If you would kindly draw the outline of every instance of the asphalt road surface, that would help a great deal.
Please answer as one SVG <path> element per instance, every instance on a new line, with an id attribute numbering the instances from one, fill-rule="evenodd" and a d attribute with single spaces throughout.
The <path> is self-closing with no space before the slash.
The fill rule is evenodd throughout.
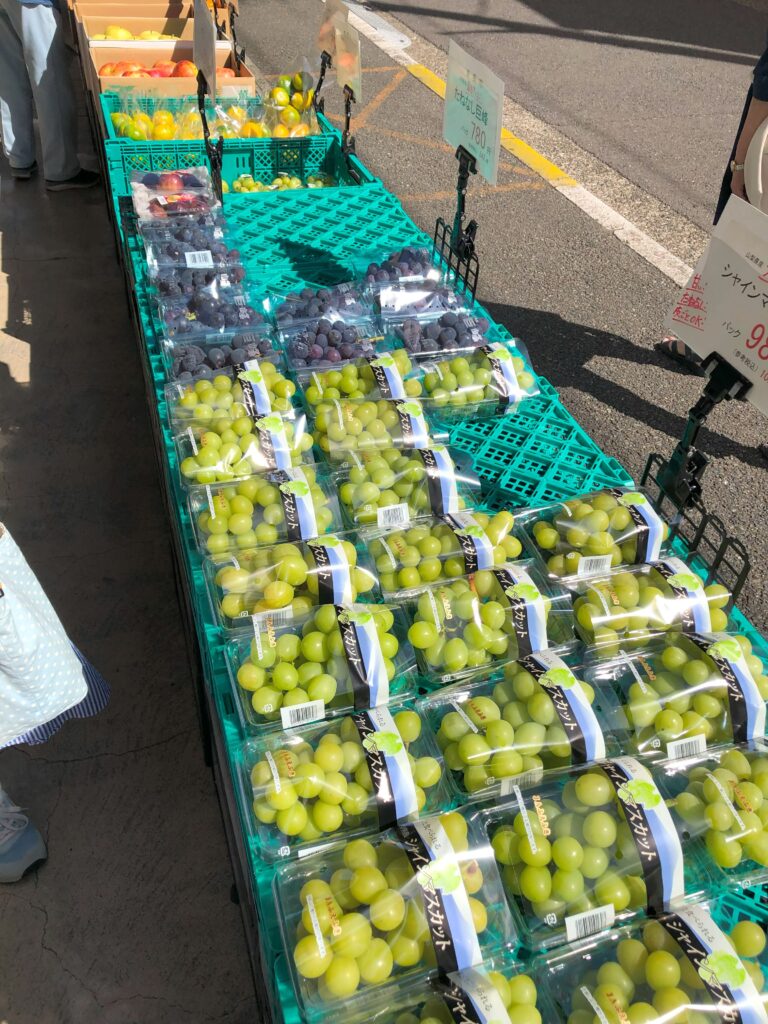
<path id="1" fill-rule="evenodd" d="M 765 14 L 743 5 L 701 1 L 694 19 L 693 4 L 667 4 L 669 25 L 654 31 L 654 13 L 663 9 L 655 0 L 632 18 L 630 4 L 541 0 L 527 7 L 511 0 L 462 4 L 460 20 L 442 16 L 437 0 L 411 0 L 374 6 L 398 11 L 414 39 L 421 31 L 445 50 L 451 36 L 495 68 L 519 103 L 529 102 L 539 117 L 574 121 L 573 132 L 589 133 L 604 146 L 621 143 L 625 174 L 640 174 L 653 202 L 660 194 L 677 211 L 697 207 L 699 224 L 705 224 L 742 101 L 748 71 L 761 44 Z M 482 265 L 479 297 L 499 320 L 528 344 L 536 369 L 551 380 L 574 415 L 603 448 L 639 477 L 650 451 L 669 455 L 682 432 L 686 414 L 701 392 L 701 380 L 679 371 L 652 350 L 677 289 L 672 282 L 505 151 L 496 188 L 472 181 L 467 210 L 479 223 L 478 246 Z M 457 169 L 451 149 L 441 141 L 442 101 L 366 38 L 362 39 L 363 98 L 355 111 L 355 131 L 360 157 L 400 198 L 415 222 L 431 233 L 437 215 L 452 215 Z M 748 544 L 754 567 L 741 604 L 762 629 L 768 622 L 768 601 L 763 566 L 768 556 L 768 540 L 763 513 L 768 467 L 757 449 L 766 432 L 764 418 L 743 402 L 716 408 L 699 440 L 713 461 L 705 476 L 706 503 Z M 263 0 L 242 9 L 238 31 L 250 57 L 265 75 L 289 69 L 312 48 L 324 8 L 320 0 L 299 0 L 291 7 L 289 32 L 283 0 Z M 674 98 L 707 143 L 694 175 L 666 166 Z M 640 102 L 647 125 L 643 136 L 621 113 Z M 549 25 L 547 33 L 511 32 L 504 28 L 509 21 Z M 340 93 L 333 83 L 326 92 L 330 112 L 340 113 Z M 701 94 L 707 71 L 719 104 L 714 106 Z M 584 40 L 585 33 L 604 33 L 605 40 Z M 620 45 L 622 40 L 639 38 L 644 45 Z M 704 56 L 716 47 L 726 55 Z M 560 75 L 560 88 L 547 84 Z M 640 101 L 644 90 L 654 101 Z"/>

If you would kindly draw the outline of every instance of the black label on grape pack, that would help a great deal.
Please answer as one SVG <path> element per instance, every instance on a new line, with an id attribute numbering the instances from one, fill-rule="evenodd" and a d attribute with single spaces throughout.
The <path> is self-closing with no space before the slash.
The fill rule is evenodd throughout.
<path id="1" fill-rule="evenodd" d="M 652 552 L 649 557 L 650 526 L 643 517 L 638 508 L 630 503 L 622 506 L 627 510 L 635 528 L 635 535 L 637 547 L 637 551 L 635 560 L 637 564 L 644 563 L 658 556 Z M 609 488 L 608 493 L 618 501 L 622 498 L 625 492 L 619 488 Z"/>
<path id="2" fill-rule="evenodd" d="M 435 988 L 450 1012 L 453 1024 L 485 1024 L 483 1018 L 474 1005 L 467 993 L 458 985 L 449 981 L 449 979 L 438 979 L 435 983 Z"/>
<path id="3" fill-rule="evenodd" d="M 438 969 L 445 974 L 459 970 L 460 966 L 443 897 L 442 890 L 430 883 L 432 859 L 429 850 L 416 825 L 403 824 L 398 828 L 403 848 L 413 869 L 420 888 L 427 923 L 435 952 Z"/>
<path id="4" fill-rule="evenodd" d="M 511 620 L 518 646 L 518 657 L 531 655 L 532 653 L 546 649 L 548 645 L 544 607 L 542 596 L 526 571 L 522 569 L 493 568 L 493 573 L 510 608 Z"/>
<path id="5" fill-rule="evenodd" d="M 368 712 L 359 712 L 351 716 L 358 731 L 373 784 L 380 829 L 385 830 L 397 824 L 397 812 L 392 782 L 384 752 L 376 741 L 376 729 Z"/>
<path id="6" fill-rule="evenodd" d="M 387 702 L 389 698 L 389 680 L 373 616 L 359 607 L 355 610 L 336 604 L 335 608 L 346 661 L 352 686 L 354 707 L 360 709 L 376 707 Z"/>
<path id="7" fill-rule="evenodd" d="M 452 516 L 447 515 L 441 517 L 446 524 L 450 526 L 461 547 L 464 562 L 465 570 L 468 575 L 472 575 L 477 572 L 479 567 L 478 552 L 476 544 L 473 538 L 466 533 L 460 532 L 461 528 L 454 520 Z"/>
<path id="8" fill-rule="evenodd" d="M 659 562 L 654 565 L 660 574 L 667 582 L 676 597 L 681 598 L 681 627 L 684 632 L 693 632 L 696 628 L 693 615 L 693 610 L 690 603 L 688 593 L 685 588 L 670 582 L 671 577 L 675 575 L 674 567 L 668 565 L 664 562 Z"/>
<path id="9" fill-rule="evenodd" d="M 367 682 L 365 665 L 355 625 L 348 616 L 343 615 L 344 609 L 341 605 L 336 607 L 338 622 L 346 659 L 350 674 L 353 691 L 354 706 L 358 708 L 370 706 L 370 692 Z"/>
<path id="10" fill-rule="evenodd" d="M 690 633 L 688 637 L 700 650 L 711 658 L 727 687 L 731 724 L 734 742 L 741 743 L 748 742 L 755 737 L 750 735 L 748 707 L 745 693 L 734 669 L 734 665 L 727 659 L 718 655 L 716 646 L 713 642 L 712 638 L 695 633 Z"/>
<path id="11" fill-rule="evenodd" d="M 572 762 L 578 764 L 584 764 L 593 759 L 588 754 L 586 740 L 581 725 L 569 700 L 564 689 L 548 680 L 545 691 L 551 699 L 570 744 Z M 538 681 L 550 671 L 550 667 L 531 655 L 519 660 L 519 664 Z"/>
<path id="12" fill-rule="evenodd" d="M 678 945 L 703 983 L 718 1012 L 718 1019 L 726 1024 L 745 1024 L 736 998 L 730 987 L 724 982 L 718 979 L 716 966 L 710 966 L 712 949 L 708 947 L 680 915 L 673 914 L 660 919 L 665 929 Z"/>
<path id="13" fill-rule="evenodd" d="M 241 363 L 235 363 L 233 366 L 235 376 L 239 381 L 242 391 L 242 403 L 246 410 L 246 414 L 252 418 L 262 415 L 270 410 L 259 409 L 258 407 L 253 385 L 244 375 L 247 369 L 245 365 Z"/>
<path id="14" fill-rule="evenodd" d="M 263 457 L 265 465 L 269 468 L 278 468 L 277 463 L 272 436 L 269 430 L 263 428 L 256 424 L 256 429 L 258 434 L 260 447 Z"/>
<path id="15" fill-rule="evenodd" d="M 287 536 L 290 541 L 298 541 L 303 540 L 296 496 L 291 490 L 282 486 L 291 484 L 292 479 L 286 471 L 277 471 L 272 478 L 277 486 L 283 508 Z"/>
<path id="16" fill-rule="evenodd" d="M 346 605 L 354 600 L 349 562 L 342 543 L 336 537 L 327 537 L 322 540 L 311 541 L 309 545 L 316 564 L 318 587 L 318 604 Z"/>

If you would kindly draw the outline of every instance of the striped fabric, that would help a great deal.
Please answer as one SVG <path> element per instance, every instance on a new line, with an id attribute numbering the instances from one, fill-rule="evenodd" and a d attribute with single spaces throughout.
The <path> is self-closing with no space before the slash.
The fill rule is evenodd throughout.
<path id="1" fill-rule="evenodd" d="M 98 670 L 87 660 L 74 644 L 71 645 L 82 665 L 84 677 L 88 687 L 88 692 L 83 700 L 52 720 L 7 743 L 0 745 L 0 749 L 21 744 L 39 744 L 45 742 L 58 731 L 67 719 L 81 719 L 91 717 L 104 709 L 108 704 L 110 697 L 110 687 Z"/>

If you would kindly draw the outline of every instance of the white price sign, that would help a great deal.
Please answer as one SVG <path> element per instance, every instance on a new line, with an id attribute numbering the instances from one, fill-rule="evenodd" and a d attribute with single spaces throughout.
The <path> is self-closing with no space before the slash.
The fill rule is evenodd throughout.
<path id="1" fill-rule="evenodd" d="M 717 353 L 743 375 L 752 385 L 745 397 L 763 413 L 768 414 L 768 216 L 736 196 L 732 196 L 690 280 L 678 297 L 666 321 L 668 329 L 702 357 Z"/>
<path id="2" fill-rule="evenodd" d="M 216 31 L 212 13 L 207 6 L 205 0 L 194 0 L 193 37 L 193 61 L 206 80 L 208 94 L 215 98 L 216 92 Z"/>
<path id="3" fill-rule="evenodd" d="M 443 134 L 446 141 L 453 147 L 463 146 L 476 160 L 478 172 L 493 186 L 497 183 L 504 96 L 504 83 L 487 67 L 471 56 L 451 39 L 449 47 L 448 73 L 445 98 Z"/>

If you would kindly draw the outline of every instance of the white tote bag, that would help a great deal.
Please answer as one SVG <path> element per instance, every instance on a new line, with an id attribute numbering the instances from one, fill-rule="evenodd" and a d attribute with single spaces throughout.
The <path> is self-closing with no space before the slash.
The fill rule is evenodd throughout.
<path id="1" fill-rule="evenodd" d="M 88 691 L 81 664 L 75 653 L 56 613 L 8 530 L 0 523 L 0 746 L 48 722 L 83 700 Z"/>

